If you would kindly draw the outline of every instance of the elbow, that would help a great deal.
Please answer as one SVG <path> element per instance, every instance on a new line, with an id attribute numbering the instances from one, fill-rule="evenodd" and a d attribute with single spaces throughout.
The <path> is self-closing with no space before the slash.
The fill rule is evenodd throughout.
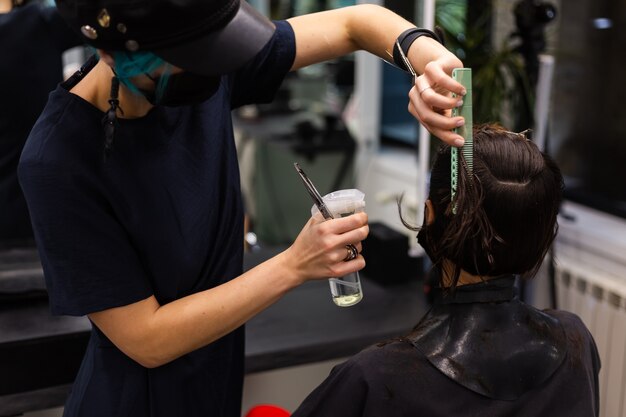
<path id="1" fill-rule="evenodd" d="M 148 369 L 152 369 L 157 368 L 169 362 L 169 361 L 158 359 L 160 358 L 141 357 L 137 357 L 135 358 L 131 357 L 133 360 L 143 367 Z"/>
<path id="2" fill-rule="evenodd" d="M 127 356 L 138 364 L 145 368 L 151 369 L 159 367 L 169 362 L 164 360 L 157 355 L 141 351 L 132 351 L 127 349 L 123 349 L 122 352 Z"/>
<path id="3" fill-rule="evenodd" d="M 160 367 L 176 359 L 176 357 L 166 351 L 162 345 L 158 345 L 153 342 L 143 339 L 145 340 L 139 340 L 134 343 L 119 348 L 123 353 L 138 364 L 145 368 L 151 369 Z"/>
<path id="4" fill-rule="evenodd" d="M 159 367 L 170 362 L 178 357 L 171 348 L 168 348 L 169 342 L 155 334 L 155 332 L 144 329 L 144 331 L 135 333 L 133 336 L 118 339 L 117 341 L 113 340 L 118 349 L 129 358 L 143 367 L 151 369 Z"/>
<path id="5" fill-rule="evenodd" d="M 123 354 L 143 367 L 148 368 L 156 368 L 164 365 L 176 359 L 186 353 L 184 347 L 179 343 L 180 339 L 176 335 L 171 326 L 163 323 L 156 313 L 160 309 L 156 299 L 152 296 L 145 300 L 129 305 L 90 314 L 89 318 Z"/>

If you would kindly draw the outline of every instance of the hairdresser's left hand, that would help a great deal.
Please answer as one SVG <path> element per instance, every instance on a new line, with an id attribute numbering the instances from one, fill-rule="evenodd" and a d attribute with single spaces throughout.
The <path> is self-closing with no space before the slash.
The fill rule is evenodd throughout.
<path id="1" fill-rule="evenodd" d="M 409 93 L 409 112 L 425 126 L 429 132 L 451 146 L 462 146 L 463 138 L 451 130 L 464 124 L 463 117 L 451 117 L 451 109 L 460 105 L 461 97 L 453 98 L 452 93 L 462 96 L 466 93 L 462 85 L 454 80 L 451 76 L 453 68 L 463 68 L 462 62 L 451 53 L 443 53 L 438 59 L 431 61 L 425 66 L 423 74 L 416 78 L 415 84 Z"/>

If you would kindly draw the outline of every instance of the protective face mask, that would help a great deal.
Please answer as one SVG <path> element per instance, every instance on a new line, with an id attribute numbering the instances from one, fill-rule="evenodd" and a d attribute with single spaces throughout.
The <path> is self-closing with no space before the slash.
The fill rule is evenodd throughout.
<path id="1" fill-rule="evenodd" d="M 169 75 L 169 79 L 165 88 L 160 98 L 156 99 L 155 92 L 142 89 L 140 91 L 152 105 L 175 106 L 180 106 L 198 104 L 204 102 L 214 95 L 219 87 L 221 79 L 219 76 L 211 77 L 202 76 L 186 72 Z M 146 74 L 157 86 L 159 83 L 159 79 Z"/>
<path id="2" fill-rule="evenodd" d="M 434 260 L 433 255 L 432 240 L 430 235 L 428 226 L 423 226 L 418 232 L 417 236 L 417 240 L 431 260 Z"/>

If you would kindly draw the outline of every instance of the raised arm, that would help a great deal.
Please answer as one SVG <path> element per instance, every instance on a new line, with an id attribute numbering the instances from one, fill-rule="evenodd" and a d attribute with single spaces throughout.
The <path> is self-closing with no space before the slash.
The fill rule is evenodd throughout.
<path id="1" fill-rule="evenodd" d="M 386 8 L 374 5 L 365 4 L 295 17 L 288 20 L 294 30 L 296 38 L 296 56 L 292 70 L 347 54 L 357 50 L 365 50 L 391 62 L 394 42 L 401 33 L 414 25 Z M 450 109 L 458 105 L 459 100 L 451 97 L 451 92 L 463 95 L 465 92 L 462 86 L 451 78 L 452 69 L 463 66 L 462 62 L 434 39 L 422 35 L 410 47 L 408 57 L 416 71 L 420 74 L 409 94 L 409 111 L 433 134 L 449 144 L 456 146 L 462 145 L 462 137 L 450 131 L 463 123 L 463 118 L 450 118 Z"/>

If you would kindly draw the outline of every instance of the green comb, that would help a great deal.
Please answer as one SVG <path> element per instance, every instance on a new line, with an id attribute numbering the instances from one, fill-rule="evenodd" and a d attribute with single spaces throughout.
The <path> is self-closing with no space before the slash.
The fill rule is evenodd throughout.
<path id="1" fill-rule="evenodd" d="M 461 149 L 470 179 L 473 173 L 473 137 L 472 130 L 473 126 L 472 107 L 472 70 L 469 68 L 455 68 L 452 73 L 453 78 L 464 86 L 466 90 L 466 94 L 463 98 L 463 105 L 460 107 L 455 107 L 452 111 L 452 117 L 461 116 L 466 120 L 464 125 L 453 130 L 463 137 L 465 142 Z M 458 155 L 459 149 L 452 146 L 451 153 L 451 201 L 454 202 L 458 186 L 459 164 Z M 456 203 L 454 203 L 452 210 L 456 215 Z M 458 97 L 454 93 L 452 97 Z"/>

